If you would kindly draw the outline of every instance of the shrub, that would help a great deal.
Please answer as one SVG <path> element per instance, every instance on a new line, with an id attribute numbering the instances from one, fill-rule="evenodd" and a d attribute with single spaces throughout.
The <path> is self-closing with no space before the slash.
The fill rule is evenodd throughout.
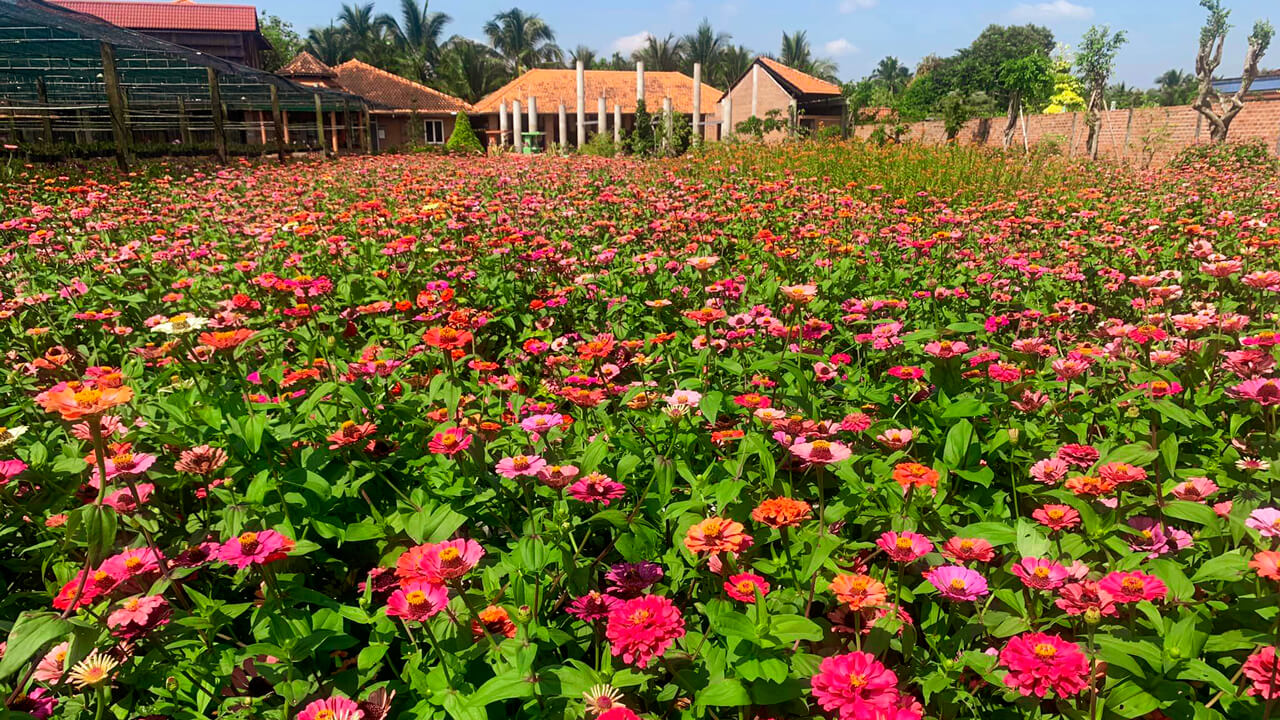
<path id="1" fill-rule="evenodd" d="M 597 133 L 589 138 L 587 142 L 577 151 L 584 155 L 603 157 L 612 157 L 618 154 L 619 148 L 614 142 L 610 134 L 604 133 Z"/>
<path id="2" fill-rule="evenodd" d="M 1192 145 L 1178 152 L 1170 162 L 1171 166 L 1180 168 L 1198 165 L 1218 170 L 1237 169 L 1261 169 L 1277 167 L 1277 158 L 1271 154 L 1268 144 L 1261 140 L 1250 140 L 1239 142 L 1212 143 Z"/>
<path id="3" fill-rule="evenodd" d="M 484 149 L 470 124 L 470 119 L 464 114 L 459 113 L 456 117 L 453 130 L 445 145 L 446 149 L 451 153 L 466 154 L 483 154 Z"/>

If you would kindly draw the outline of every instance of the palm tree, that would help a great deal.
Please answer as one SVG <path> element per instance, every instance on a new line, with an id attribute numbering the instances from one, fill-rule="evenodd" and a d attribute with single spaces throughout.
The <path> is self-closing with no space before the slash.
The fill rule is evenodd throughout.
<path id="1" fill-rule="evenodd" d="M 350 46 L 350 50 L 358 54 L 370 50 L 377 42 L 381 27 L 378 20 L 373 14 L 374 4 L 371 2 L 363 5 L 354 5 L 344 3 L 338 17 L 341 31 L 346 35 Z"/>
<path id="2" fill-rule="evenodd" d="M 315 56 L 327 65 L 335 65 L 349 59 L 351 51 L 350 43 L 344 31 L 332 26 L 320 28 L 313 28 L 309 30 L 303 49 Z"/>
<path id="3" fill-rule="evenodd" d="M 720 61 L 732 37 L 727 33 L 716 33 L 708 20 L 704 18 L 694 33 L 685 35 L 682 41 L 685 48 L 685 71 L 691 74 L 694 63 L 700 63 L 703 68 L 703 80 L 717 87 L 722 87 L 729 81 L 721 77 Z"/>
<path id="4" fill-rule="evenodd" d="M 838 83 L 837 73 L 837 66 L 834 61 L 824 58 L 814 58 L 807 36 L 806 32 L 801 30 L 791 34 L 783 33 L 779 62 L 789 67 L 825 80 Z"/>
<path id="5" fill-rule="evenodd" d="M 735 46 L 730 45 L 722 52 L 719 62 L 719 73 L 722 85 L 716 85 L 727 91 L 731 85 L 748 72 L 755 58 L 755 54 L 744 46 L 739 45 Z"/>
<path id="6" fill-rule="evenodd" d="M 441 47 L 437 69 L 432 86 L 473 104 L 499 88 L 510 79 L 510 74 L 502 57 L 491 48 L 463 37 L 454 36 Z"/>
<path id="7" fill-rule="evenodd" d="M 596 54 L 594 50 L 585 45 L 578 45 L 568 56 L 566 60 L 566 66 L 572 68 L 576 67 L 576 62 L 581 61 L 586 69 L 592 69 L 596 62 Z"/>
<path id="8" fill-rule="evenodd" d="M 908 85 L 912 72 L 895 57 L 889 56 L 881 60 L 871 75 L 871 79 L 881 84 L 888 89 L 891 95 L 896 95 Z"/>
<path id="9" fill-rule="evenodd" d="M 388 15 L 378 17 L 378 23 L 387 30 L 399 51 L 405 55 L 404 60 L 413 78 L 425 84 L 434 74 L 440 50 L 440 41 L 444 28 L 452 19 L 445 13 L 429 11 L 429 0 L 425 0 L 420 7 L 415 0 L 402 0 L 402 18 L 400 22 Z"/>
<path id="10" fill-rule="evenodd" d="M 507 11 L 496 14 L 483 28 L 493 48 L 499 52 L 517 75 L 530 68 L 545 64 L 560 64 L 562 52 L 554 43 L 554 33 L 548 25 L 535 14 L 526 14 L 517 7 Z"/>
<path id="11" fill-rule="evenodd" d="M 662 71 L 679 71 L 682 62 L 685 48 L 682 39 L 678 39 L 671 33 L 665 39 L 650 35 L 647 39 L 645 46 L 633 53 L 633 59 L 637 61 L 643 61 L 647 70 Z"/>
<path id="12" fill-rule="evenodd" d="M 1191 103 L 1197 95 L 1196 76 L 1177 69 L 1170 69 L 1155 79 L 1157 86 L 1155 93 L 1161 105 L 1165 106 Z"/>

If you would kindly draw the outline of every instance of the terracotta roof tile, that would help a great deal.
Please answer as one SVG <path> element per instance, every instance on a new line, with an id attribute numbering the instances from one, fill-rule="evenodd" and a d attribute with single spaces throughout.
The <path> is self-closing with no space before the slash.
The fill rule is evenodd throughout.
<path id="1" fill-rule="evenodd" d="M 470 112 L 472 108 L 465 101 L 356 60 L 350 60 L 332 68 L 337 77 L 337 82 L 344 90 L 403 112 L 415 110 L 425 113 L 439 113 Z"/>
<path id="2" fill-rule="evenodd" d="M 298 53 L 292 60 L 279 70 L 276 74 L 287 77 L 336 78 L 334 70 L 310 53 L 304 50 Z"/>
<path id="3" fill-rule="evenodd" d="M 248 5 L 200 4 L 189 2 L 151 2 L 92 0 L 50 0 L 54 4 L 70 10 L 95 16 L 120 27 L 137 30 L 179 30 L 241 32 L 258 32 L 256 7 Z"/>
<path id="4" fill-rule="evenodd" d="M 576 70 L 543 68 L 530 70 L 480 101 L 475 107 L 477 113 L 497 113 L 501 102 L 519 100 L 523 105 L 531 95 L 537 99 L 539 113 L 554 113 L 562 101 L 570 113 L 576 112 Z M 586 70 L 584 78 L 586 113 L 593 116 L 597 111 L 599 98 L 603 94 L 606 99 L 608 112 L 612 113 L 615 102 L 620 105 L 623 113 L 634 113 L 636 108 L 636 76 L 633 70 L 620 71 Z M 661 71 L 645 71 L 645 96 L 649 112 L 661 111 L 663 97 L 671 96 L 675 113 L 690 114 L 693 109 L 692 92 L 694 79 L 679 72 Z M 701 112 L 707 115 L 715 114 L 720 91 L 704 83 L 702 87 Z"/>
<path id="5" fill-rule="evenodd" d="M 805 95 L 842 95 L 842 89 L 837 85 L 792 68 L 770 58 L 760 57 L 756 60 L 769 71 Z"/>

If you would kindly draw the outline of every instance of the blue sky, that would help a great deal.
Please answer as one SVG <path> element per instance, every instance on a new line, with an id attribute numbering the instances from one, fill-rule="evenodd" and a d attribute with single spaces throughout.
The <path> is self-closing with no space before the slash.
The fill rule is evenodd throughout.
<path id="1" fill-rule="evenodd" d="M 631 2 L 596 0 L 520 0 L 518 7 L 538 14 L 551 25 L 561 46 L 568 49 L 583 43 L 606 55 L 616 49 L 628 52 L 648 34 L 688 33 L 706 16 L 718 30 L 732 34 L 734 41 L 757 51 L 777 52 L 782 32 L 804 29 L 816 51 L 837 61 L 842 79 L 861 78 L 885 55 L 894 55 L 911 66 L 929 52 L 945 55 L 969 43 L 986 25 L 1034 22 L 1052 28 L 1058 41 L 1074 45 L 1090 24 L 1104 24 L 1127 31 L 1130 40 L 1117 59 L 1116 80 L 1147 87 L 1159 73 L 1171 68 L 1193 70 L 1195 47 L 1204 13 L 1195 0 L 916 0 L 909 2 L 886 0 L 645 0 Z M 1234 26 L 1219 74 L 1239 75 L 1247 34 L 1257 18 L 1268 18 L 1280 25 L 1280 4 L 1273 0 L 1226 0 Z M 496 12 L 510 8 L 515 0 L 431 0 L 431 9 L 454 17 L 446 32 L 481 39 L 483 23 Z M 255 3 L 261 10 L 281 16 L 302 33 L 308 27 L 327 24 L 338 12 L 341 0 L 228 0 Z M 399 13 L 399 0 L 375 0 L 378 12 Z M 1280 57 L 1266 57 L 1263 67 L 1280 67 Z M 1273 55 L 1280 56 L 1280 48 L 1273 46 Z"/>

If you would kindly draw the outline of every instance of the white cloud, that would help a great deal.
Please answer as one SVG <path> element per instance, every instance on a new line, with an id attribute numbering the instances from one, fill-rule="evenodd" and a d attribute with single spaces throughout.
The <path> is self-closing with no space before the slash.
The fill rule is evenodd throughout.
<path id="1" fill-rule="evenodd" d="M 648 31 L 642 31 L 631 35 L 625 36 L 617 38 L 612 44 L 612 50 L 621 53 L 626 56 L 644 47 L 648 40 L 653 35 Z"/>
<path id="2" fill-rule="evenodd" d="M 1053 0 L 1048 2 L 1032 3 L 1023 3 L 1016 6 L 1009 13 L 1011 19 L 1022 22 L 1046 22 L 1058 20 L 1088 20 L 1094 16 L 1094 8 L 1076 4 L 1066 0 Z"/>
<path id="3" fill-rule="evenodd" d="M 847 14 L 857 10 L 874 8 L 878 3 L 878 0 L 841 0 L 838 7 L 839 12 Z"/>
<path id="4" fill-rule="evenodd" d="M 845 38 L 841 38 L 825 43 L 824 50 L 827 55 L 839 57 L 845 55 L 857 53 L 859 49 Z"/>

